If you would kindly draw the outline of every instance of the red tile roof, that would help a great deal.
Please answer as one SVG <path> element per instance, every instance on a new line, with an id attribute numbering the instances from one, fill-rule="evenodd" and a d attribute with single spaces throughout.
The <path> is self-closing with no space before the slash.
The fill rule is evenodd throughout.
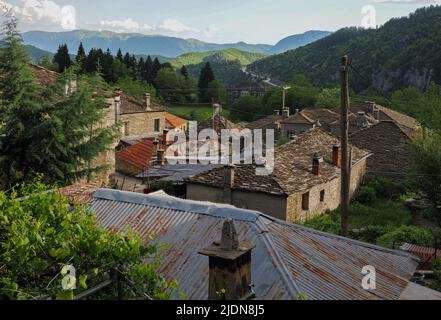
<path id="1" fill-rule="evenodd" d="M 421 261 L 423 263 L 431 262 L 435 257 L 440 258 L 441 256 L 441 250 L 437 250 L 434 248 L 423 247 L 411 244 L 405 243 L 400 249 L 418 257 Z"/>
<path id="2" fill-rule="evenodd" d="M 165 114 L 166 118 L 167 126 L 171 129 L 177 128 L 188 123 L 188 121 L 179 117 L 176 116 L 170 113 L 166 112 Z"/>
<path id="3" fill-rule="evenodd" d="M 128 147 L 116 153 L 115 156 L 117 160 L 123 161 L 140 170 L 145 170 L 148 166 L 153 157 L 153 140 L 145 140 L 134 145 Z"/>

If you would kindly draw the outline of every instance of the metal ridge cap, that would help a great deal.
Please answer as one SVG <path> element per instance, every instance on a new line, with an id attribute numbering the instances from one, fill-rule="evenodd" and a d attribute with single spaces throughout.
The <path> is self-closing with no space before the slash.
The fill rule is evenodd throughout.
<path id="1" fill-rule="evenodd" d="M 251 222 L 256 222 L 259 217 L 262 213 L 255 211 L 240 209 L 230 205 L 221 204 L 217 204 L 209 202 L 201 202 L 176 198 L 165 194 L 158 193 L 147 195 L 109 189 L 98 189 L 93 195 L 94 200 L 100 200 L 98 199 L 113 201 L 135 204 L 153 206 L 162 208 L 196 213 L 220 218 Z"/>

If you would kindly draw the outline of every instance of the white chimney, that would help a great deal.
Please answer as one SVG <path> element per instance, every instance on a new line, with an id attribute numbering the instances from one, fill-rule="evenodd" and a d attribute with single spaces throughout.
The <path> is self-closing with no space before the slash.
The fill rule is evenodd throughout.
<path id="1" fill-rule="evenodd" d="M 144 106 L 146 111 L 152 111 L 151 104 L 151 97 L 149 93 L 147 91 L 144 96 Z"/>

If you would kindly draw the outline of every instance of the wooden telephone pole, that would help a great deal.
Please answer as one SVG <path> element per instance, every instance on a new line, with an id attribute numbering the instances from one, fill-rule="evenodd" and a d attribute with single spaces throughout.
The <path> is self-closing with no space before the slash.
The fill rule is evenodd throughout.
<path id="1" fill-rule="evenodd" d="M 349 99 L 349 81 L 348 75 L 349 59 L 347 55 L 342 57 L 341 64 L 341 145 L 342 153 L 341 176 L 341 203 L 340 207 L 341 213 L 341 235 L 347 238 L 349 229 L 349 217 L 350 195 L 350 173 L 352 164 L 350 163 L 349 136 L 349 126 L 348 115 L 350 102 Z"/>

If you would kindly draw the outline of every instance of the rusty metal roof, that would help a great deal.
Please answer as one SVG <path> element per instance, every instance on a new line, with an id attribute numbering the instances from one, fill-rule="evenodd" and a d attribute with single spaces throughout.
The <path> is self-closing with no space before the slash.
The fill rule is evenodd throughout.
<path id="1" fill-rule="evenodd" d="M 123 232 L 129 229 L 139 232 L 143 238 L 148 239 L 148 235 L 155 235 L 158 242 L 168 245 L 167 253 L 164 257 L 160 270 L 167 280 L 179 280 L 180 290 L 191 300 L 206 299 L 208 295 L 208 258 L 198 254 L 199 251 L 220 238 L 223 221 L 228 218 L 234 219 L 240 240 L 252 242 L 257 246 L 252 253 L 252 277 L 255 291 L 258 299 L 271 300 L 283 299 L 288 300 L 296 299 L 299 294 L 307 294 L 308 298 L 314 300 L 330 300 L 399 299 L 417 268 L 419 260 L 407 253 L 391 250 L 320 232 L 272 218 L 258 212 L 240 209 L 227 205 L 191 201 L 174 198 L 162 192 L 149 195 L 145 195 L 105 189 L 101 189 L 95 192 L 92 204 L 97 216 L 97 224 L 109 230 Z M 375 266 L 377 275 L 377 289 L 372 291 L 362 290 L 362 268 L 368 265 Z"/>

